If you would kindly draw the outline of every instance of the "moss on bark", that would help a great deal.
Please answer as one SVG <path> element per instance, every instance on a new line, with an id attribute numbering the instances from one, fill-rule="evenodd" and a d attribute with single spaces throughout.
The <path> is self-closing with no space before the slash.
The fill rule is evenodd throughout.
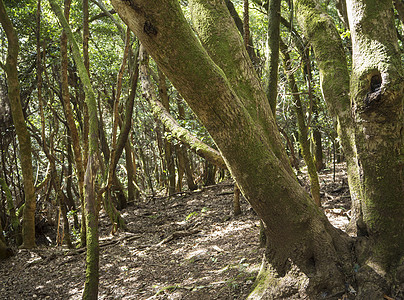
<path id="1" fill-rule="evenodd" d="M 12 116 L 20 147 L 19 152 L 24 185 L 25 199 L 25 205 L 23 213 L 23 218 L 22 233 L 23 243 L 21 247 L 26 248 L 32 248 L 36 246 L 35 241 L 35 215 L 36 205 L 34 183 L 31 154 L 31 142 L 30 135 L 27 129 L 20 100 L 20 91 L 17 68 L 17 63 L 19 47 L 18 38 L 12 23 L 8 17 L 4 7 L 3 1 L 0 1 L 0 21 L 8 38 L 8 48 L 5 69 L 7 74 L 8 90 L 8 94 Z"/>

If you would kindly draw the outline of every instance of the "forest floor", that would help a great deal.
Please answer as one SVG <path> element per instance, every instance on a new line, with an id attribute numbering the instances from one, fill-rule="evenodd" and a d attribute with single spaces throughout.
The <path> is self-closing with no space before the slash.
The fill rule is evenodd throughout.
<path id="1" fill-rule="evenodd" d="M 245 299 L 250 291 L 261 264 L 263 249 L 259 247 L 259 221 L 256 215 L 245 200 L 241 200 L 242 214 L 238 216 L 232 215 L 233 184 L 228 181 L 213 186 L 205 187 L 198 191 L 151 199 L 146 199 L 127 208 L 121 212 L 128 225 L 128 232 L 119 231 L 116 235 L 111 235 L 108 217 L 101 210 L 100 221 L 100 276 L 99 299 L 199 299 Z M 39 245 L 35 250 L 15 250 L 16 255 L 4 261 L 0 261 L 0 299 L 81 299 L 85 278 L 85 249 L 69 250 L 63 247 Z M 324 211 L 335 226 L 344 229 L 348 221 L 350 201 L 345 172 L 343 166 L 338 164 L 335 179 L 332 170 L 323 171 L 320 175 Z M 307 180 L 304 174 L 298 178 L 307 187 Z"/>

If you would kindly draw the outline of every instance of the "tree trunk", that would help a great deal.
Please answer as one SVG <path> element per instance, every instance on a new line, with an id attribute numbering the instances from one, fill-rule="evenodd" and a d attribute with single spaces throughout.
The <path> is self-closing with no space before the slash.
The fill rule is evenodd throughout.
<path id="1" fill-rule="evenodd" d="M 278 72 L 279 56 L 280 29 L 281 7 L 281 0 L 269 0 L 268 9 L 268 23 L 267 46 L 267 56 L 266 71 L 267 75 L 266 84 L 266 91 L 267 97 L 274 115 L 276 114 L 277 96 Z"/>
<path id="2" fill-rule="evenodd" d="M 314 152 L 313 150 L 314 159 L 317 171 L 319 172 L 320 171 L 324 168 L 323 155 L 322 141 L 320 129 L 314 128 L 312 134 L 312 138 L 314 146 Z"/>
<path id="3" fill-rule="evenodd" d="M 20 149 L 20 160 L 24 184 L 25 200 L 25 205 L 23 213 L 23 223 L 22 228 L 23 248 L 31 248 L 35 247 L 35 216 L 36 204 L 31 154 L 31 142 L 30 135 L 27 129 L 20 101 L 20 92 L 17 67 L 18 51 L 19 51 L 18 38 L 12 23 L 8 17 L 2 0 L 0 0 L 0 22 L 7 36 L 8 44 L 8 49 L 5 68 L 7 74 L 8 88 L 8 94 L 13 120 L 19 143 Z"/>
<path id="4" fill-rule="evenodd" d="M 234 216 L 237 216 L 241 214 L 240 199 L 240 190 L 237 184 L 238 183 L 234 183 L 234 188 L 233 205 L 233 212 Z"/>
<path id="5" fill-rule="evenodd" d="M 199 36 L 198 41 L 182 13 L 178 1 L 174 0 L 155 1 L 137 0 L 128 1 L 113 0 L 112 4 L 123 19 L 140 40 L 147 50 L 203 123 L 213 138 L 244 195 L 264 222 L 267 239 L 267 248 L 268 258 L 281 276 L 291 270 L 290 261 L 309 277 L 307 288 L 310 294 L 318 296 L 324 288 L 331 294 L 344 290 L 346 279 L 344 273 L 352 268 L 350 257 L 350 246 L 347 238 L 343 236 L 333 227 L 296 180 L 288 160 L 267 99 L 249 59 L 240 36 L 224 2 L 190 1 L 194 7 L 194 26 Z M 221 39 L 213 38 L 220 35 Z"/>
<path id="6" fill-rule="evenodd" d="M 84 170 L 82 153 L 79 135 L 73 115 L 71 106 L 68 79 L 68 65 L 67 42 L 67 36 L 65 31 L 62 31 L 61 42 L 61 88 L 64 111 L 69 130 L 73 150 L 77 173 L 78 188 L 79 188 L 80 203 L 82 207 L 82 213 L 80 233 L 80 246 L 85 246 L 86 242 L 86 231 L 84 207 Z M 65 0 L 64 9 L 64 15 L 67 20 L 69 19 L 70 6 L 71 0 Z"/>
<path id="7" fill-rule="evenodd" d="M 72 48 L 73 57 L 76 63 L 78 69 L 79 75 L 84 87 L 89 115 L 89 156 L 87 162 L 87 166 L 84 181 L 85 193 L 84 191 L 85 199 L 86 225 L 87 232 L 86 271 L 86 280 L 83 293 L 83 299 L 97 299 L 98 295 L 99 272 L 98 268 L 99 264 L 98 218 L 97 197 L 95 191 L 95 184 L 98 168 L 97 158 L 98 144 L 98 123 L 96 98 L 86 69 L 77 44 L 75 40 L 72 32 L 60 8 L 54 0 L 50 0 L 52 9 L 61 23 L 66 33 Z"/>
<path id="8" fill-rule="evenodd" d="M 189 159 L 187 151 L 188 148 L 186 144 L 180 144 L 177 149 L 178 160 L 182 159 L 183 163 L 184 170 L 186 177 L 188 188 L 192 191 L 197 189 L 197 186 L 194 181 L 193 175 L 193 171 L 192 166 Z M 182 96 L 181 98 L 179 94 L 177 97 L 178 115 L 180 120 L 185 120 L 185 110 L 182 101 L 183 101 Z"/>
<path id="9" fill-rule="evenodd" d="M 360 181 L 360 171 L 358 161 L 356 156 L 355 125 L 351 113 L 351 103 L 349 97 L 350 90 L 349 83 L 349 76 L 345 54 L 339 34 L 334 24 L 321 7 L 315 0 L 294 0 L 298 22 L 313 48 L 320 74 L 320 86 L 330 111 L 337 121 L 337 131 L 343 147 L 347 163 L 347 171 L 351 197 L 352 201 L 352 206 L 351 210 L 352 214 L 350 229 L 353 233 L 362 234 L 366 229 L 363 222 L 362 211 L 360 203 L 360 199 L 362 199 L 363 190 Z"/>
<path id="10" fill-rule="evenodd" d="M 168 178 L 168 187 L 169 195 L 175 194 L 175 185 L 176 181 L 174 157 L 174 148 L 170 140 L 165 136 L 164 141 L 164 156 L 166 163 L 166 170 Z M 170 111 L 169 98 L 167 93 L 167 89 L 166 78 L 163 72 L 158 69 L 158 78 L 159 82 L 158 87 L 160 99 L 163 106 L 168 113 Z M 163 132 L 167 131 L 163 125 Z"/>
<path id="11" fill-rule="evenodd" d="M 298 128 L 300 148 L 302 152 L 302 155 L 307 167 L 308 174 L 310 181 L 310 189 L 313 199 L 317 206 L 321 206 L 320 189 L 319 181 L 317 172 L 316 168 L 310 148 L 310 140 L 308 132 L 308 129 L 306 125 L 305 116 L 297 85 L 293 74 L 290 65 L 289 67 L 290 58 L 287 47 L 281 40 L 280 43 L 280 47 L 282 51 L 283 55 L 283 63 L 290 89 L 293 95 L 293 98 L 295 103 L 294 108 L 296 115 Z"/>
<path id="12" fill-rule="evenodd" d="M 13 231 L 13 233 L 15 236 L 16 243 L 19 247 L 22 243 L 21 228 L 21 225 L 19 219 L 16 214 L 15 207 L 13 201 L 11 192 L 5 180 L 6 179 L 0 178 L 0 185 L 5 194 L 6 198 L 7 206 L 7 211 L 10 217 L 11 226 Z M 2 236 L 3 232 L 2 230 L 0 234 Z"/>
<path id="13" fill-rule="evenodd" d="M 404 156 L 403 130 L 404 126 L 403 113 L 403 95 L 404 83 L 402 79 L 404 74 L 401 61 L 401 55 L 398 47 L 391 1 L 361 0 L 353 0 L 347 2 L 353 48 L 353 68 L 351 82 L 351 95 L 353 106 L 353 113 L 357 127 L 356 136 L 356 143 L 361 176 L 360 183 L 364 191 L 362 201 L 363 218 L 372 246 L 372 261 L 387 271 L 396 266 L 404 255 L 404 181 L 403 170 Z"/>

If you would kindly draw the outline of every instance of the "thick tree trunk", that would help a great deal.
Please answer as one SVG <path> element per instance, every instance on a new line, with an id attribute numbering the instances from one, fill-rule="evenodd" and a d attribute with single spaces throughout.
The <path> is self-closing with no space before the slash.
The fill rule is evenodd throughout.
<path id="1" fill-rule="evenodd" d="M 289 271 L 291 262 L 310 278 L 307 289 L 315 296 L 323 287 L 331 294 L 345 289 L 346 280 L 344 273 L 351 269 L 349 243 L 330 223 L 299 184 L 293 174 L 265 94 L 253 69 L 239 34 L 224 3 L 220 0 L 213 3 L 193 1 L 195 26 L 201 41 L 208 51 L 203 48 L 186 21 L 177 0 L 152 1 L 140 0 L 127 1 L 113 0 L 112 3 L 119 14 L 141 41 L 149 53 L 201 120 L 215 141 L 240 189 L 264 222 L 267 239 L 267 251 L 269 260 L 281 275 Z M 224 39 L 212 39 L 217 34 Z"/>
<path id="2" fill-rule="evenodd" d="M 17 67 L 17 62 L 19 47 L 17 34 L 14 29 L 13 25 L 8 17 L 2 0 L 0 0 L 0 22 L 7 36 L 8 44 L 8 49 L 5 68 L 7 74 L 8 90 L 8 94 L 13 120 L 19 143 L 20 148 L 19 152 L 23 179 L 24 183 L 25 201 L 25 205 L 23 215 L 22 235 L 23 241 L 22 248 L 31 248 L 35 247 L 35 216 L 36 204 L 31 154 L 31 142 L 30 135 L 27 129 L 20 101 L 20 92 Z"/>
<path id="3" fill-rule="evenodd" d="M 362 202 L 364 222 L 372 244 L 372 259 L 386 271 L 395 266 L 404 255 L 404 179 L 403 168 L 404 162 L 403 141 L 404 137 L 403 102 L 403 95 L 404 83 L 402 79 L 404 74 L 401 61 L 401 55 L 398 47 L 391 1 L 363 0 L 353 0 L 347 2 L 353 48 L 353 67 L 351 83 L 351 91 L 353 106 L 353 112 L 357 128 L 356 134 L 358 161 L 360 168 L 360 183 L 364 189 Z"/>

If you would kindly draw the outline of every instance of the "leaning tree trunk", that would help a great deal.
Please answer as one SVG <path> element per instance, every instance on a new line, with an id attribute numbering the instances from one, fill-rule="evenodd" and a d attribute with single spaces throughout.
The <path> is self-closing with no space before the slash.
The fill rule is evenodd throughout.
<path id="1" fill-rule="evenodd" d="M 20 149 L 20 161 L 24 184 L 25 200 L 25 205 L 23 213 L 23 224 L 22 228 L 23 248 L 31 248 L 35 247 L 35 216 L 36 204 L 32 164 L 31 153 L 31 144 L 30 135 L 27 129 L 20 101 L 20 92 L 17 67 L 17 60 L 19 48 L 18 39 L 12 23 L 8 17 L 3 4 L 3 0 L 0 0 L 0 21 L 6 34 L 8 41 L 8 49 L 5 67 L 7 75 L 8 89 L 8 93 L 13 121 L 18 138 Z"/>
<path id="2" fill-rule="evenodd" d="M 147 50 L 203 123 L 215 141 L 240 189 L 264 222 L 267 239 L 267 257 L 281 276 L 289 271 L 291 262 L 307 275 L 309 293 L 316 295 L 324 287 L 330 294 L 344 290 L 346 279 L 344 273 L 351 269 L 348 240 L 333 227 L 296 180 L 291 168 L 272 114 L 269 104 L 235 25 L 223 1 L 217 1 L 213 4 L 205 1 L 192 1 L 194 16 L 194 27 L 200 37 L 198 41 L 182 13 L 178 1 L 174 0 L 155 1 L 145 0 L 135 0 L 131 1 L 113 0 L 112 3 L 119 14 L 141 41 Z"/>
<path id="3" fill-rule="evenodd" d="M 356 136 L 358 159 L 361 175 L 361 183 L 364 192 L 362 202 L 363 218 L 372 246 L 372 263 L 376 263 L 387 272 L 398 263 L 404 254 L 404 176 L 403 172 L 404 160 L 404 136 L 403 103 L 404 75 L 394 22 L 393 7 L 391 1 L 364 0 L 353 0 L 347 2 L 353 49 L 353 67 L 351 83 L 351 94 L 353 106 L 353 113 L 357 127 Z"/>

